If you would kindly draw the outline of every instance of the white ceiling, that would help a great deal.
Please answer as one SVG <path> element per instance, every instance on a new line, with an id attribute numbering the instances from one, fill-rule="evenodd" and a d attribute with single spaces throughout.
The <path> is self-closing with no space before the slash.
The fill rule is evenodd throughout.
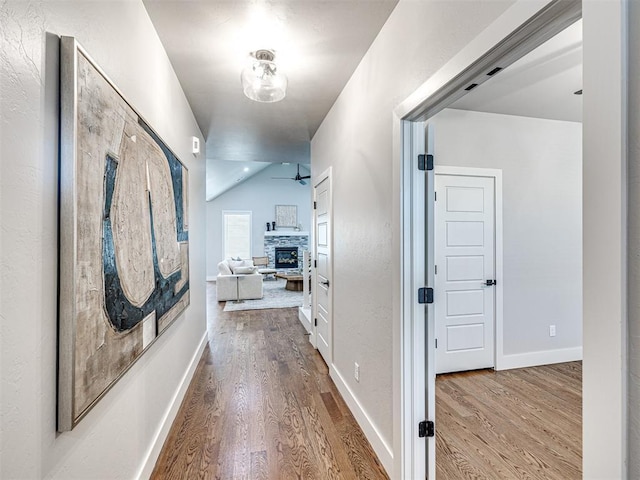
<path id="1" fill-rule="evenodd" d="M 477 87 L 455 102 L 449 107 L 458 109 L 578 122 L 582 122 L 582 96 L 573 93 L 582 89 L 582 21 L 578 21 L 522 58 Z"/>
<path id="2" fill-rule="evenodd" d="M 206 139 L 207 179 L 207 199 L 220 193 L 220 185 L 237 179 L 246 167 L 265 168 L 264 162 L 309 163 L 309 142 L 315 132 L 398 1 L 394 0 L 294 0 L 272 1 L 242 0 L 228 1 L 206 0 L 144 0 L 145 6 L 165 48 Z M 289 86 L 286 98 L 281 102 L 270 104 L 256 103 L 244 97 L 240 83 L 240 73 L 247 61 L 249 52 L 260 48 L 274 49 L 279 70 L 288 76 Z M 230 168 L 230 161 L 263 163 L 255 165 L 244 163 L 240 169 Z M 227 179 L 214 179 L 228 175 Z"/>

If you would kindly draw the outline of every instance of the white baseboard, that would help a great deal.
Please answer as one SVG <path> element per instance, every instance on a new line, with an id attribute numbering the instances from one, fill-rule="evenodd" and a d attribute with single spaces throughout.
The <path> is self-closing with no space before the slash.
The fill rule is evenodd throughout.
<path id="1" fill-rule="evenodd" d="M 298 312 L 298 317 L 300 321 L 303 325 L 308 334 L 312 329 L 311 318 L 311 314 L 310 309 L 301 307 L 299 307 Z"/>
<path id="2" fill-rule="evenodd" d="M 582 360 L 583 352 L 582 347 L 569 348 L 543 351 L 531 352 L 520 354 L 504 355 L 496 362 L 496 370 L 504 370 L 537 366 Z"/>
<path id="3" fill-rule="evenodd" d="M 210 281 L 215 283 L 217 278 L 217 276 L 207 276 L 206 279 L 207 283 L 208 282 Z"/>
<path id="4" fill-rule="evenodd" d="M 161 422 L 154 438 L 146 454 L 136 479 L 141 480 L 149 479 L 154 468 L 162 448 L 177 414 L 187 389 L 191 381 L 207 343 L 207 333 L 206 330 L 177 389 Z"/>
<path id="5" fill-rule="evenodd" d="M 391 448 L 382 436 L 345 381 L 343 377 L 335 367 L 331 364 L 330 371 L 330 375 L 340 393 L 363 431 L 365 435 L 386 471 L 388 475 L 392 475 L 394 468 L 393 452 Z"/>
<path id="6" fill-rule="evenodd" d="M 315 330 L 313 327 L 311 317 L 311 309 L 309 308 L 299 307 L 298 313 L 298 317 L 301 323 L 309 335 L 309 341 L 315 349 L 316 347 L 317 349 Z"/>

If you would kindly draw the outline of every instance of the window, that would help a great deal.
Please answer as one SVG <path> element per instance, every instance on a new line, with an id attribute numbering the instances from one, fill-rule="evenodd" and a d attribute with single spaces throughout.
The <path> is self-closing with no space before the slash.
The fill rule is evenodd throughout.
<path id="1" fill-rule="evenodd" d="M 249 259 L 252 257 L 251 250 L 251 221 L 252 213 L 249 211 L 223 211 L 223 250 L 225 259 L 231 257 L 236 258 Z"/>

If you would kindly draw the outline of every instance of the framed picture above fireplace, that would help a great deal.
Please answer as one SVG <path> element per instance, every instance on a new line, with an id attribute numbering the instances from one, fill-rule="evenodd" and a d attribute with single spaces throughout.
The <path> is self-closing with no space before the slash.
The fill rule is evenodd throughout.
<path id="1" fill-rule="evenodd" d="M 297 226 L 297 205 L 276 205 L 275 210 L 276 226 L 279 227 L 289 228 L 293 228 Z"/>

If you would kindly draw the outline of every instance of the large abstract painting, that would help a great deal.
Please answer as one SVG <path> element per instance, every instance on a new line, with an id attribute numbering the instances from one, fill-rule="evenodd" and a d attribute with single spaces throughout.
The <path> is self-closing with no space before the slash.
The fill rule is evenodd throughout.
<path id="1" fill-rule="evenodd" d="M 138 114 L 72 37 L 63 37 L 61 41 L 61 147 L 60 170 L 60 265 L 58 407 L 58 431 L 70 431 L 185 308 L 189 304 L 188 175 L 187 169 L 148 124 Z"/>

